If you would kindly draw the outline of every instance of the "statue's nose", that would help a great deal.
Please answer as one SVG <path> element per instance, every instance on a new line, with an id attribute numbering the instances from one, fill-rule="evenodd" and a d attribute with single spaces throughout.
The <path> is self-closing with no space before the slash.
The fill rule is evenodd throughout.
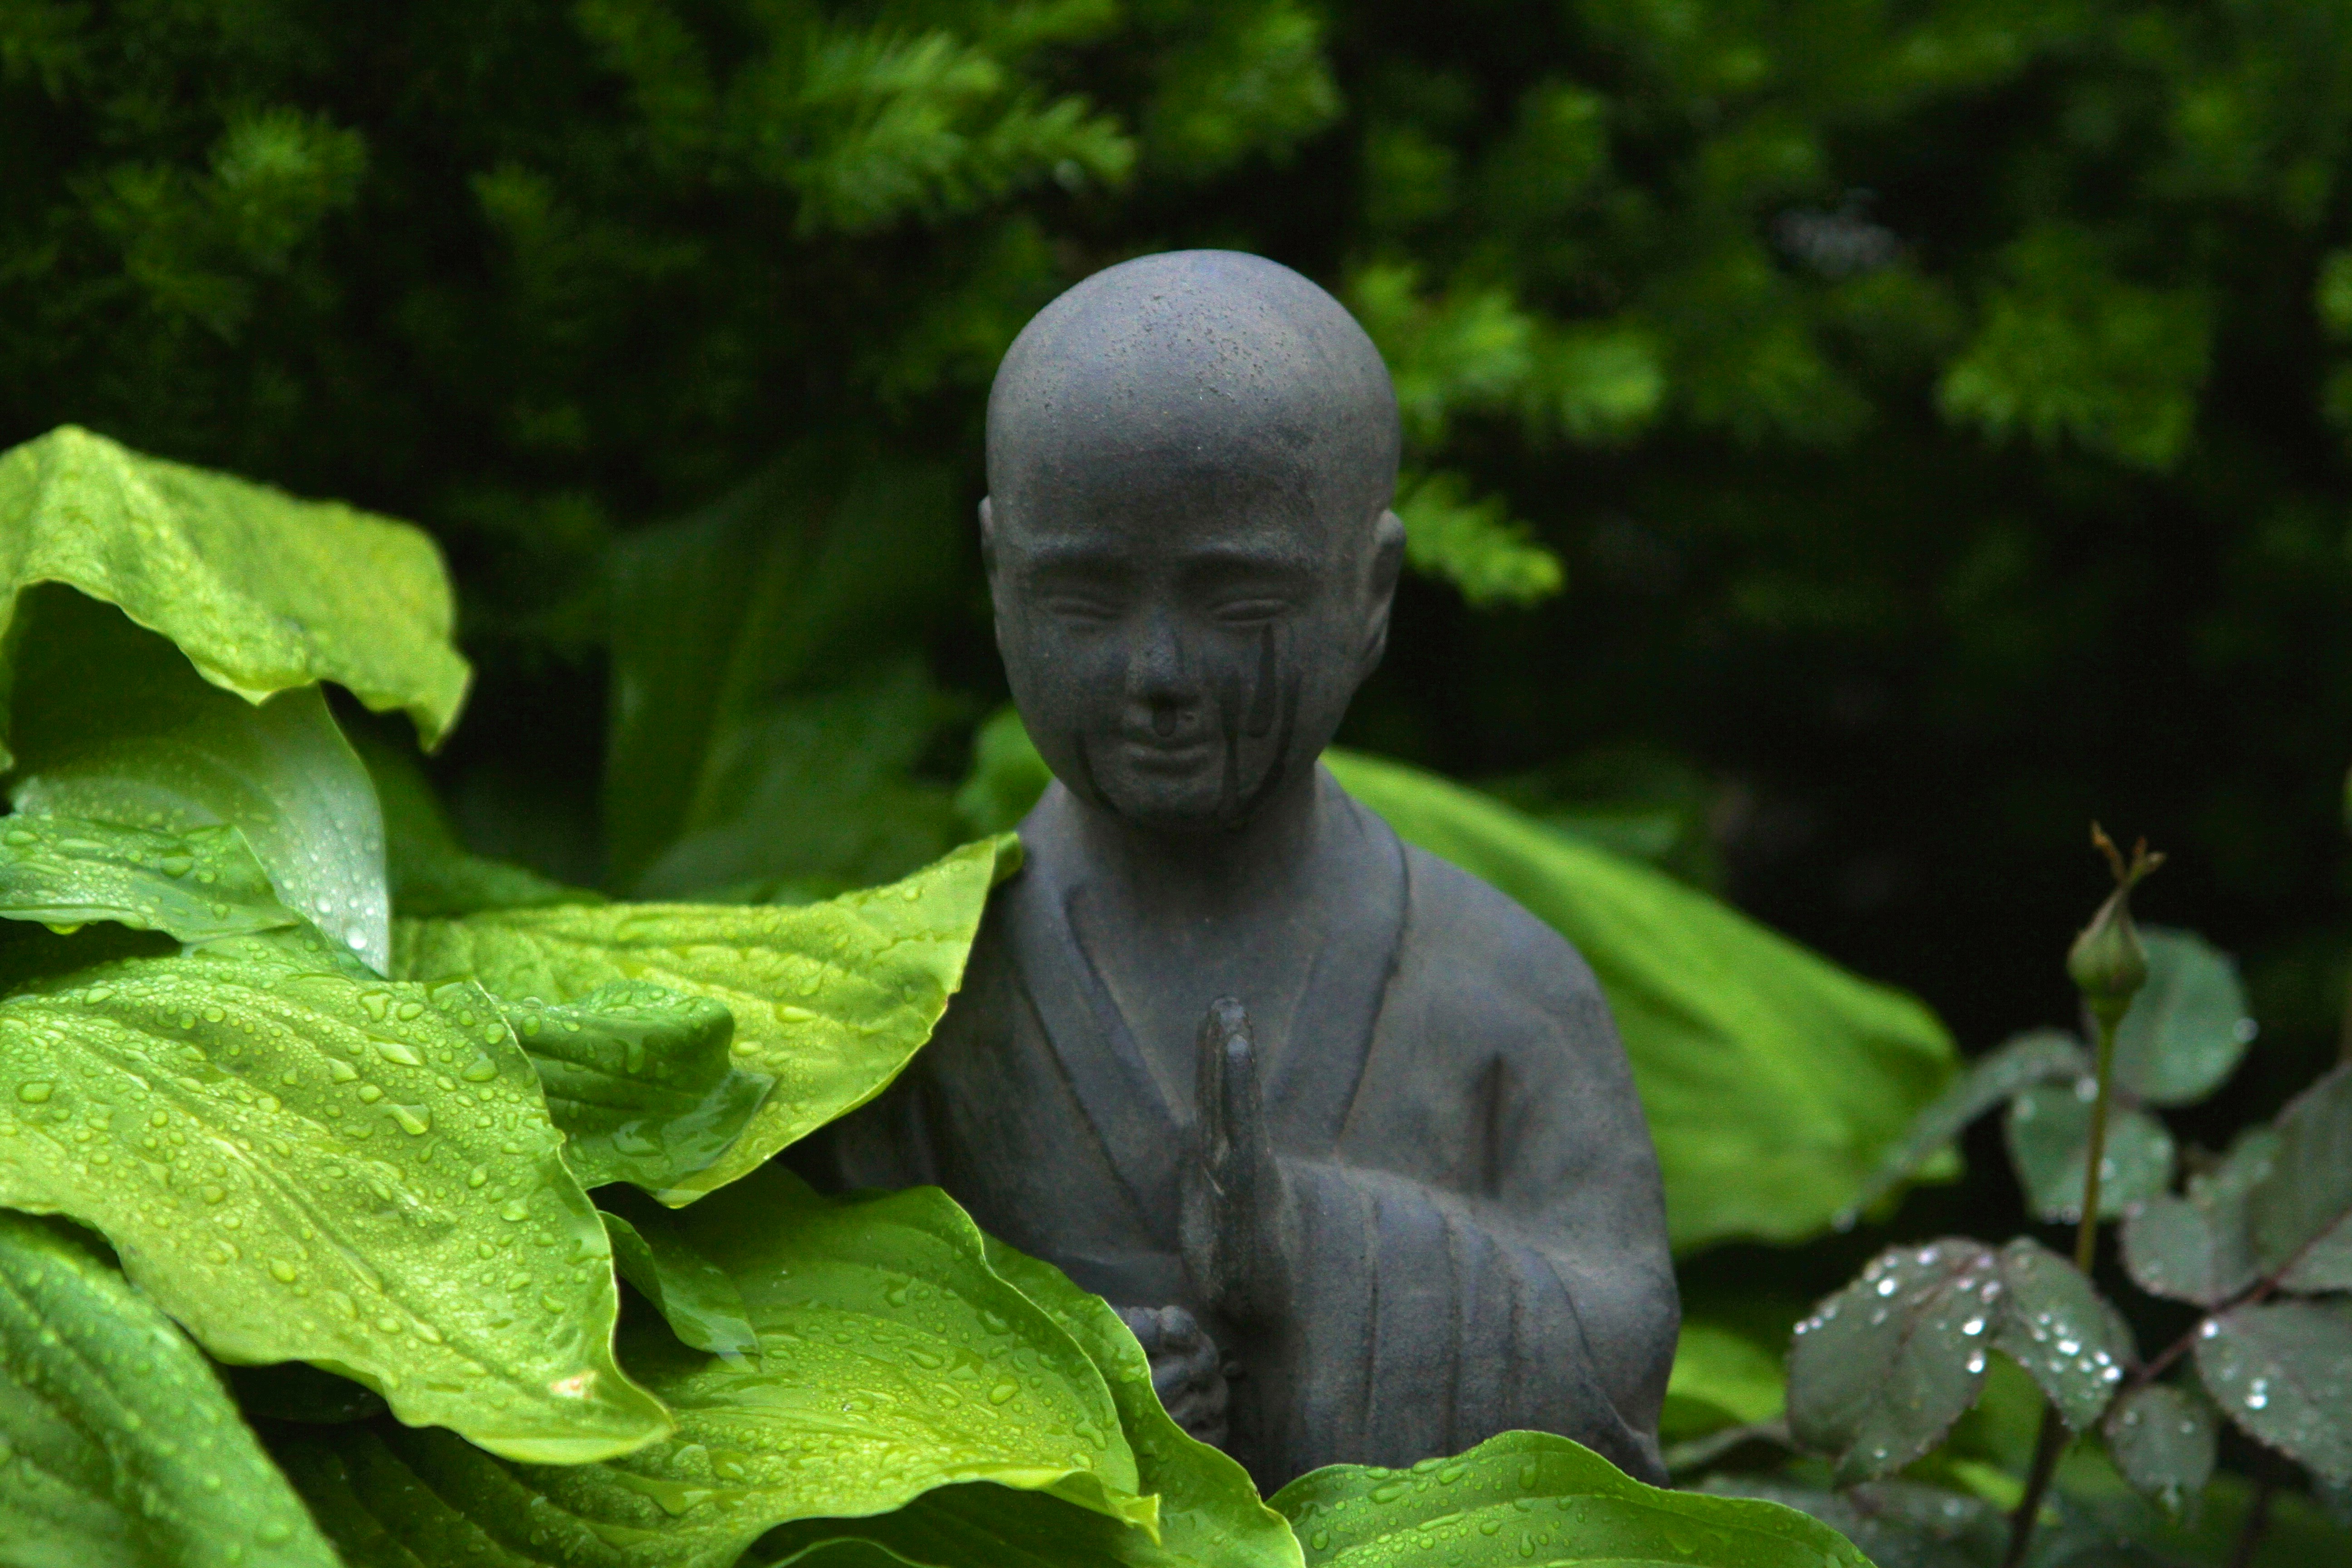
<path id="1" fill-rule="evenodd" d="M 1189 651 L 1173 617 L 1162 614 L 1143 617 L 1128 664 L 1127 695 L 1130 702 L 1147 710 L 1154 735 L 1165 738 L 1178 733 L 1190 710 L 1199 705 Z"/>

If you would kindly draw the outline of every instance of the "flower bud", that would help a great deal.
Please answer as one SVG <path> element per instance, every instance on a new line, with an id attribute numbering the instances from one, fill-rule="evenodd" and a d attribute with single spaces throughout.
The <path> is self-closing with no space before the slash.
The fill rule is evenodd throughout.
<path id="1" fill-rule="evenodd" d="M 2136 884 L 2161 864 L 2164 857 L 2148 853 L 2144 840 L 2137 844 L 2129 864 L 2095 823 L 2092 829 L 2094 845 L 2106 856 L 2117 886 L 2072 946 L 2067 958 L 2067 973 L 2095 1017 L 2111 1028 L 2118 1022 L 2148 976 L 2147 958 L 2132 917 L 2129 896 Z"/>

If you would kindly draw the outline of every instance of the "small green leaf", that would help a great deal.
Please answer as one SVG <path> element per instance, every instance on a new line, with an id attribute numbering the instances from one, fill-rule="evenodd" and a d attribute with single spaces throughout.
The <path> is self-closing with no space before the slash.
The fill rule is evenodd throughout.
<path id="1" fill-rule="evenodd" d="M 2011 1156 L 2033 1212 L 2043 1221 L 2070 1223 L 2080 1217 L 2094 1102 L 2084 1092 L 2093 1081 L 2084 1078 L 2071 1085 L 2043 1085 L 2023 1090 L 2011 1100 L 2004 1126 Z M 2122 1105 L 2110 1106 L 2099 1205 L 2102 1218 L 2116 1218 L 2132 1206 L 2162 1194 L 2170 1184 L 2175 1150 L 2170 1133 L 2153 1116 Z"/>
<path id="2" fill-rule="evenodd" d="M 576 1002 L 618 979 L 635 979 L 723 1003 L 734 1014 L 736 1066 L 776 1079 L 744 1131 L 717 1161 L 664 1190 L 664 1202 L 683 1203 L 740 1178 L 787 1145 L 879 1093 L 929 1036 L 961 978 L 991 887 L 1018 865 L 1018 841 L 1009 836 L 965 847 L 898 883 L 799 907 L 628 904 L 487 912 L 452 921 L 404 921 L 397 929 L 396 971 L 413 978 L 472 977 L 501 997 Z"/>
<path id="3" fill-rule="evenodd" d="M 2338 1485 L 2352 1481 L 2352 1302 L 2290 1300 L 2241 1307 L 2204 1324 L 2195 1345 L 2196 1363 L 2206 1388 L 2223 1413 L 2250 1434 Z"/>
<path id="4" fill-rule="evenodd" d="M 1327 1467 L 1291 1482 L 1271 1500 L 1305 1543 L 1307 1568 L 1378 1568 L 1431 1561 L 1433 1546 L 1457 1568 L 1515 1568 L 1529 1560 L 1550 1564 L 1687 1564 L 1691 1568 L 1869 1568 L 1864 1554 L 1828 1525 L 1778 1503 L 1655 1489 L 1629 1479 L 1602 1458 L 1563 1436 L 1521 1430 L 1502 1434 L 1454 1458 L 1425 1460 L 1407 1471 L 1347 1465 Z"/>
<path id="5" fill-rule="evenodd" d="M 1510 519 L 1508 504 L 1496 496 L 1472 500 L 1457 475 L 1441 473 L 1406 481 L 1396 509 L 1406 528 L 1408 560 L 1416 571 L 1452 584 L 1474 607 L 1531 605 L 1559 594 L 1565 583 L 1564 569 L 1557 554 L 1535 541 L 1528 525 Z"/>
<path id="6" fill-rule="evenodd" d="M 392 907 L 399 916 L 451 917 L 486 910 L 604 903 L 603 894 L 554 881 L 526 868 L 472 853 L 465 847 L 408 743 L 386 739 L 363 725 L 353 730 L 350 740 L 373 781 L 383 815 Z"/>
<path id="7" fill-rule="evenodd" d="M 2217 1458 L 2218 1426 L 2212 1405 L 2189 1389 L 2152 1383 L 2134 1390 L 2116 1401 L 2103 1425 L 2108 1450 L 2126 1480 L 2176 1515 L 2200 1495 L 2212 1474 Z"/>
<path id="8" fill-rule="evenodd" d="M 566 1134 L 565 1161 L 586 1187 L 626 1181 L 658 1194 L 671 1194 L 679 1184 L 723 1156 L 739 1138 L 774 1081 L 768 1075 L 737 1069 L 730 1051 L 734 1018 L 724 1005 L 706 995 L 687 995 L 645 981 L 616 981 L 593 990 L 574 1002 L 501 1001 L 499 1005 L 539 1073 L 555 1124 Z M 686 1202 L 698 1193 L 677 1193 L 670 1201 Z"/>
<path id="9" fill-rule="evenodd" d="M 1768 1475 L 1741 1473 L 1709 1476 L 1695 1489 L 1713 1495 L 1750 1498 L 1783 1504 L 1811 1516 L 1844 1535 L 1881 1568 L 1978 1568 L 1999 1560 L 2006 1537 L 2006 1520 L 1994 1505 L 1981 1498 L 1902 1480 L 1884 1480 L 1832 1490 L 1797 1484 Z"/>
<path id="10" fill-rule="evenodd" d="M 667 1210 L 625 1191 L 604 1194 L 603 1215 L 620 1275 L 646 1297 L 685 1344 L 713 1353 L 757 1354 L 760 1346 L 740 1292 L 730 1277 L 688 1242 Z"/>
<path id="11" fill-rule="evenodd" d="M 2128 1329 L 2079 1269 L 2033 1240 L 2021 1237 L 2008 1243 L 1999 1257 L 2003 1292 L 1993 1346 L 2013 1359 L 2040 1384 L 2069 1426 L 2077 1432 L 2087 1429 L 2110 1403 L 2127 1365 L 2136 1359 Z"/>
<path id="12" fill-rule="evenodd" d="M 337 1558 L 244 1423 L 202 1356 L 156 1308 L 64 1225 L 0 1210 L 0 1560 L 41 1568 L 337 1568 Z"/>
<path id="13" fill-rule="evenodd" d="M 1791 1431 L 1807 1447 L 1837 1456 L 1840 1484 L 1893 1473 L 1932 1449 L 1981 1392 L 1989 1346 L 2000 1326 L 2003 1288 L 2000 1261 L 1989 1247 L 1957 1238 L 1881 1253 L 1851 1285 L 1824 1301 L 1798 1328 L 1790 1358 L 1789 1408 Z"/>
<path id="14" fill-rule="evenodd" d="M 17 816 L 0 818 L 0 916 L 63 927 L 106 921 L 141 930 L 162 931 L 184 942 L 199 942 L 295 925 L 299 919 L 280 903 L 267 875 L 236 827 L 217 826 L 165 833 L 65 816 Z"/>
<path id="15" fill-rule="evenodd" d="M 20 602 L 13 743 L 19 765 L 9 790 L 19 813 L 96 819 L 174 834 L 226 823 L 239 829 L 284 904 L 382 973 L 389 963 L 389 911 L 381 817 L 373 784 L 314 686 L 282 692 L 258 706 L 205 683 L 168 643 L 134 626 L 111 608 L 58 589 Z"/>
<path id="16" fill-rule="evenodd" d="M 2247 1198 L 2258 1264 L 2264 1273 L 2284 1271 L 2282 1283 L 2293 1290 L 2319 1291 L 2352 1289 L 2352 1062 L 2336 1067 L 2289 1103 L 2273 1121 L 2278 1142 L 2266 1171 L 2255 1182 Z"/>
<path id="17" fill-rule="evenodd" d="M 376 1387 L 404 1420 L 446 1424 L 501 1452 L 559 1461 L 600 1458 L 638 1446 L 668 1429 L 663 1410 L 620 1373 L 609 1348 L 617 1301 L 603 1226 L 562 1162 L 530 1063 L 479 990 L 360 982 L 292 944 L 247 937 L 236 949 L 119 963 L 0 1003 L 0 1205 L 69 1215 L 106 1234 L 132 1279 L 219 1358 L 236 1363 L 309 1362 Z"/>
<path id="18" fill-rule="evenodd" d="M 2252 1284 L 2259 1274 L 2247 1206 L 2252 1188 L 2272 1168 L 2279 1136 L 2270 1128 L 2254 1128 L 2242 1134 L 2219 1168 L 2190 1178 L 2185 1197 L 2160 1193 L 2126 1219 L 2121 1237 L 2124 1263 L 2136 1282 L 2151 1293 L 2209 1307 L 2219 1306 Z"/>
<path id="19" fill-rule="evenodd" d="M 2074 1079 L 2091 1070 L 2091 1056 L 2074 1037 L 2052 1029 L 2019 1036 L 1976 1060 L 1921 1111 L 1903 1136 L 1887 1149 L 1879 1164 L 1839 1220 L 1848 1226 L 1958 1137 L 1971 1121 L 2022 1090 L 2054 1079 Z"/>
<path id="20" fill-rule="evenodd" d="M 558 1467 L 506 1464 L 444 1434 L 382 1424 L 303 1430 L 279 1457 L 327 1532 L 355 1563 L 462 1562 L 486 1568 L 590 1564 L 646 1568 L 725 1568 L 768 1530 L 798 1519 L 881 1514 L 935 1489 L 975 1481 L 1052 1494 L 1062 1517 L 1071 1503 L 1149 1541 L 1155 1507 L 1137 1493 L 1139 1471 L 1111 1394 L 1095 1365 L 1054 1319 L 990 1268 L 981 1232 L 936 1188 L 837 1201 L 824 1199 L 773 1165 L 672 1217 L 686 1243 L 733 1280 L 761 1347 L 760 1359 L 713 1357 L 685 1348 L 656 1324 L 627 1331 L 623 1351 L 630 1367 L 678 1414 L 674 1438 L 606 1464 Z"/>
<path id="21" fill-rule="evenodd" d="M 2144 1102 L 2165 1106 L 2189 1104 L 2208 1095 L 2233 1073 L 2256 1033 L 2234 960 L 2193 933 L 2143 927 L 2140 933 L 2147 963 L 2147 978 L 2116 1032 L 2114 1068 L 2116 1084 Z"/>
<path id="22" fill-rule="evenodd" d="M 1014 829 L 1053 781 L 1053 775 L 1024 729 L 1017 711 L 1008 705 L 992 715 L 974 734 L 972 769 L 954 796 L 954 807 L 969 830 L 983 836 Z"/>
<path id="23" fill-rule="evenodd" d="M 17 595 L 30 584 L 58 582 L 110 605 L 175 645 L 207 682 L 253 702 L 324 680 L 341 685 L 374 710 L 407 710 L 429 744 L 453 722 L 468 682 L 468 668 L 451 645 L 455 605 L 437 549 L 418 529 L 333 502 L 299 501 L 272 489 L 141 455 L 81 428 L 65 426 L 0 455 L 0 626 L 7 624 Z"/>

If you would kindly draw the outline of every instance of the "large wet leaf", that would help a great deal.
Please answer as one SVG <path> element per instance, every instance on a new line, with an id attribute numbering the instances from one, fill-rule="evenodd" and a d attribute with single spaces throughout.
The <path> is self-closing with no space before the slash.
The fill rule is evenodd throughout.
<path id="1" fill-rule="evenodd" d="M 2177 1513 L 2200 1494 L 2213 1473 L 2217 1456 L 2218 1430 L 2213 1405 L 2191 1390 L 2152 1383 L 2136 1389 L 2116 1401 L 2103 1426 L 2108 1450 L 2118 1469 L 2134 1488 Z"/>
<path id="2" fill-rule="evenodd" d="M 948 1568 L 982 1563 L 1005 1568 L 1299 1568 L 1301 1550 L 1287 1522 L 1265 1504 L 1237 1462 L 1186 1436 L 1164 1412 L 1151 1388 L 1149 1360 L 1112 1308 L 1070 1283 L 1058 1270 L 990 1239 L 987 1252 L 992 1268 L 1054 1316 L 1107 1379 L 1137 1461 L 1143 1489 L 1160 1499 L 1160 1538 L 1042 1493 L 1015 1492 L 988 1485 L 940 1488 L 887 1514 L 857 1520 L 817 1519 L 786 1526 L 761 1542 L 761 1562 L 839 1565 L 860 1549 L 892 1561 Z"/>
<path id="3" fill-rule="evenodd" d="M 639 1446 L 667 1429 L 661 1408 L 618 1373 L 609 1347 L 617 1300 L 603 1226 L 562 1162 L 530 1065 L 485 995 L 359 980 L 273 939 L 247 938 L 229 952 L 124 962 L 0 1004 L 0 1205 L 71 1215 L 106 1234 L 131 1278 L 216 1356 L 233 1362 L 307 1361 L 377 1387 L 404 1420 L 446 1424 L 501 1452 L 558 1461 L 594 1458 Z"/>
<path id="4" fill-rule="evenodd" d="M 724 1156 L 741 1134 L 774 1082 L 769 1075 L 737 1068 L 730 1048 L 734 1017 L 721 1002 L 635 980 L 610 982 L 572 1003 L 502 1001 L 501 1009 L 538 1069 L 554 1121 L 566 1136 L 565 1161 L 586 1187 L 625 1181 L 680 1203 L 699 1194 L 678 1185 Z"/>
<path id="5" fill-rule="evenodd" d="M 1999 1256 L 2002 1295 L 1994 1346 L 2018 1362 L 2040 1385 L 2071 1427 L 2085 1431 L 2110 1404 L 2126 1365 L 2137 1360 L 2127 1327 L 2074 1264 L 2022 1237 L 2007 1244 Z"/>
<path id="6" fill-rule="evenodd" d="M 2196 1342 L 2195 1358 L 2204 1385 L 2224 1414 L 2252 1435 L 2338 1485 L 2352 1482 L 2352 1302 L 2283 1301 L 2238 1308 L 2204 1325 Z"/>
<path id="7" fill-rule="evenodd" d="M 1297 1546 L 1281 1515 L 1263 1503 L 1244 1469 L 1226 1455 L 1191 1437 L 1165 1413 L 1153 1388 L 1149 1360 L 1115 1310 L 1100 1298 L 1078 1289 L 1055 1268 L 989 1238 L 986 1252 L 992 1269 L 1054 1317 L 1105 1377 L 1139 1468 L 1142 1489 L 1159 1499 L 1159 1542 L 1139 1541 L 1133 1531 L 1119 1537 L 1131 1548 L 1127 1560 L 1145 1563 L 1197 1564 L 1204 1568 L 1276 1568 L 1298 1563 Z"/>
<path id="8" fill-rule="evenodd" d="M 89 1244 L 59 1223 L 0 1210 L 0 1562 L 68 1568 L 335 1568 L 337 1559 L 245 1424 L 201 1353 Z"/>
<path id="9" fill-rule="evenodd" d="M 769 1529 L 797 1519 L 885 1512 L 937 1488 L 974 1481 L 1045 1492 L 1148 1539 L 1152 1503 L 1138 1496 L 1139 1470 L 1110 1392 L 1094 1364 L 1054 1319 L 990 1268 L 979 1230 L 936 1188 L 844 1201 L 824 1200 L 772 1166 L 676 1216 L 687 1241 L 735 1281 L 761 1346 L 759 1359 L 707 1356 L 681 1346 L 658 1324 L 625 1337 L 628 1365 L 677 1413 L 672 1439 L 603 1465 L 557 1468 L 504 1464 L 441 1433 L 376 1425 L 303 1431 L 279 1456 L 322 1524 L 352 1564 L 469 1563 L 487 1568 L 627 1564 L 632 1568 L 723 1568 Z"/>
<path id="10" fill-rule="evenodd" d="M 801 907 L 614 904 L 485 913 L 458 920 L 401 921 L 395 956 L 397 973 L 411 978 L 473 977 L 501 997 L 574 1002 L 619 979 L 635 979 L 724 1003 L 735 1017 L 735 1065 L 776 1080 L 742 1134 L 718 1160 L 666 1190 L 666 1201 L 680 1202 L 735 1181 L 788 1144 L 878 1094 L 927 1039 L 958 985 L 992 886 L 1018 864 L 1018 841 L 1007 836 L 965 847 L 898 883 Z"/>
<path id="11" fill-rule="evenodd" d="M 616 550 L 608 578 L 614 710 L 604 772 L 605 821 L 614 884 L 647 897 L 674 898 L 731 884 L 784 881 L 840 886 L 883 879 L 938 855 L 954 841 L 946 790 L 910 784 L 906 772 L 940 721 L 940 702 L 914 663 L 893 655 L 918 646 L 952 583 L 957 512 L 941 469 L 904 464 L 845 463 L 833 446 L 807 447 L 691 517 L 635 535 Z"/>
<path id="12" fill-rule="evenodd" d="M 174 834 L 226 823 L 238 828 L 286 906 L 336 939 L 380 973 L 389 963 L 389 903 L 380 811 L 371 781 L 314 686 L 283 692 L 257 707 L 205 683 L 172 647 L 102 605 L 58 589 L 19 603 L 14 742 L 19 765 L 9 789 L 18 812 L 103 820 Z"/>
<path id="13" fill-rule="evenodd" d="M 1407 1471 L 1334 1465 L 1293 1480 L 1272 1499 L 1304 1542 L 1307 1568 L 1371 1568 L 1439 1561 L 1463 1568 L 1516 1568 L 1528 1562 L 1559 1564 L 1685 1563 L 1691 1568 L 1869 1568 L 1854 1545 L 1817 1520 L 1777 1503 L 1655 1489 L 1629 1479 L 1601 1457 L 1562 1436 L 1525 1431 L 1502 1434 L 1454 1458 L 1426 1460 Z"/>
<path id="14" fill-rule="evenodd" d="M 2048 1223 L 2071 1223 L 2079 1217 L 2083 1205 L 2094 1101 L 2089 1093 L 2093 1081 L 2085 1078 L 2071 1085 L 2042 1085 L 2023 1090 L 2011 1100 L 2003 1128 L 2011 1159 L 2034 1214 Z M 2171 1181 L 2176 1147 L 2168 1130 L 2151 1115 L 2118 1103 L 2110 1106 L 2103 1161 L 2099 1208 L 2102 1218 L 2114 1218 L 2167 1191 Z"/>
<path id="15" fill-rule="evenodd" d="M 236 829 L 224 825 L 170 834 L 64 816 L 13 816 L 0 819 L 0 916 L 66 928 L 100 921 L 167 933 L 184 942 L 199 942 L 292 926 L 299 919 L 281 904 L 266 873 Z"/>
<path id="16" fill-rule="evenodd" d="M 727 1273 L 692 1245 L 674 1215 L 648 1200 L 624 1191 L 603 1194 L 603 1219 L 614 1246 L 615 1266 L 622 1278 L 646 1296 L 683 1342 L 698 1350 L 726 1354 L 758 1353 L 759 1346 L 740 1290 Z"/>
<path id="17" fill-rule="evenodd" d="M 2185 1195 L 2158 1194 L 2128 1217 L 2122 1230 L 2122 1254 L 2133 1279 L 2150 1293 L 2210 1307 L 2221 1305 L 2254 1282 L 2259 1273 L 2247 1205 L 2253 1185 L 2270 1170 L 2279 1138 L 2272 1128 L 2256 1128 L 2242 1135 L 2219 1167 L 2190 1177 Z"/>
<path id="18" fill-rule="evenodd" d="M 2116 1084 L 2142 1101 L 2165 1106 L 2186 1104 L 2206 1097 L 2232 1073 L 2256 1034 L 2234 960 L 2194 933 L 2144 927 L 2142 934 L 2148 962 L 2147 978 L 2116 1032 L 2114 1062 Z"/>
<path id="19" fill-rule="evenodd" d="M 0 454 L 0 626 L 9 624 L 18 593 L 36 583 L 61 583 L 110 605 L 175 645 L 207 682 L 251 701 L 329 680 L 345 688 L 375 710 L 406 710 L 429 744 L 453 722 L 469 677 L 451 641 L 455 605 L 437 549 L 418 529 L 333 502 L 300 501 L 269 488 L 143 456 L 79 427 L 65 426 Z M 29 688 L 20 672 L 14 685 L 20 698 Z"/>
<path id="20" fill-rule="evenodd" d="M 1853 1282 L 1798 1325 L 1790 1360 L 1789 1412 L 1792 1433 L 1806 1446 L 1838 1457 L 1841 1483 L 1889 1474 L 1930 1451 L 1981 1393 L 1990 1344 L 2000 1327 L 2002 1288 L 1999 1260 L 1991 1249 L 1975 1241 L 1955 1239 L 1884 1252 Z"/>
<path id="21" fill-rule="evenodd" d="M 2093 1058 L 2079 1040 L 2058 1030 L 2042 1030 L 2021 1036 L 1969 1063 L 1965 1070 L 1921 1111 L 1898 1141 L 1889 1146 L 1877 1167 L 1840 1217 L 1841 1223 L 1850 1223 L 1945 1150 L 1972 1121 L 2021 1091 L 2057 1078 L 2072 1080 L 2090 1072 Z"/>
<path id="22" fill-rule="evenodd" d="M 2352 1289 L 2352 1062 L 2336 1067 L 2284 1109 L 2273 1123 L 2278 1140 L 2268 1168 L 2253 1184 L 2247 1200 L 2257 1264 L 2264 1273 L 2284 1271 L 2282 1282 L 2289 1289 L 2312 1291 Z"/>
<path id="23" fill-rule="evenodd" d="M 1740 1235 L 1788 1240 L 1815 1233 L 1849 1207 L 1885 1152 L 1952 1076 L 1953 1047 L 1934 1016 L 1909 996 L 1856 977 L 1659 871 L 1580 843 L 1469 790 L 1398 763 L 1335 752 L 1325 758 L 1343 785 L 1411 842 L 1487 880 L 1571 941 L 1592 966 L 1617 1019 L 1664 1170 L 1671 1235 L 1678 1247 Z"/>

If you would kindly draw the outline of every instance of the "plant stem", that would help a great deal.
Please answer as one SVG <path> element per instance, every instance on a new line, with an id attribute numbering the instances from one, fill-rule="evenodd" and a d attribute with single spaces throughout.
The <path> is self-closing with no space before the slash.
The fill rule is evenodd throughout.
<path id="1" fill-rule="evenodd" d="M 2230 1560 L 2229 1568 L 2250 1568 L 2268 1525 L 2273 1502 L 2276 1489 L 2274 1483 L 2265 1480 L 2258 1485 L 2243 1521 Z"/>
<path id="2" fill-rule="evenodd" d="M 2087 1277 L 2095 1258 L 2104 1160 L 2112 1095 L 2112 1068 L 2116 1036 L 2123 1007 L 2099 1007 L 2095 1014 L 2097 1033 L 2095 1073 L 2096 1091 L 2086 1148 L 2083 1198 L 2074 1247 L 2074 1266 Z M 2009 1544 L 2001 1568 L 2019 1568 L 2030 1544 L 2041 1508 L 2069 1434 L 2054 1402 L 2045 1403 L 2026 1489 L 2011 1519 Z"/>

